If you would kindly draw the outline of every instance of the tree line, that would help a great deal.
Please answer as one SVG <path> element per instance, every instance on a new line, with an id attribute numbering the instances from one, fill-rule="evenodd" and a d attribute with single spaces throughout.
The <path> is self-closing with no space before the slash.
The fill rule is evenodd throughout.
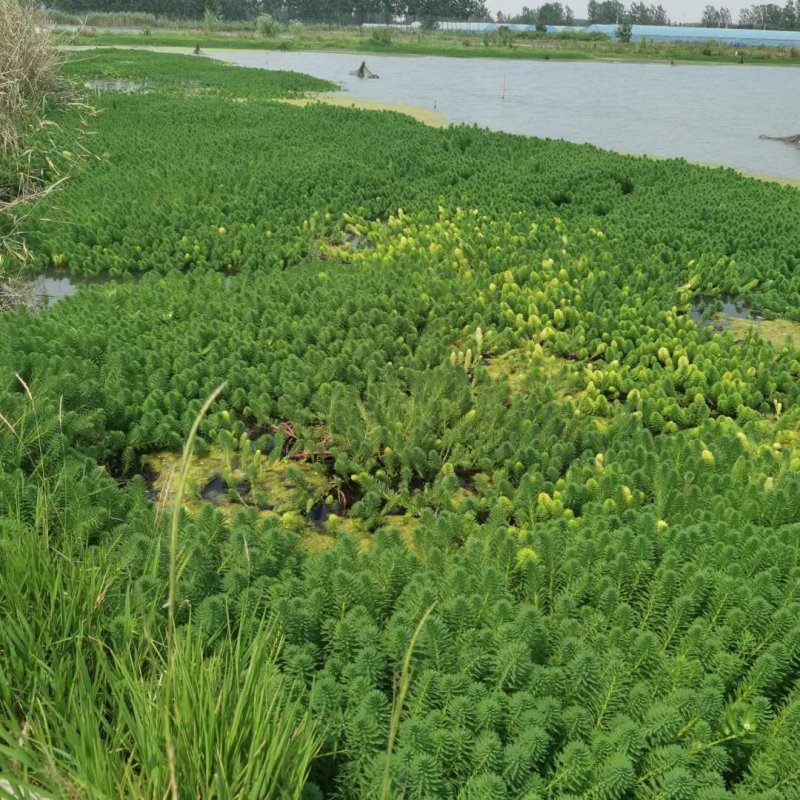
<path id="1" fill-rule="evenodd" d="M 344 24 L 368 21 L 415 20 L 490 20 L 484 0 L 284 0 L 172 0 L 51 0 L 48 4 L 70 13 L 89 12 L 143 12 L 178 19 L 200 19 L 207 9 L 226 20 L 251 20 L 263 13 L 269 13 L 279 19 L 296 19 L 312 22 L 326 22 Z"/>
<path id="2" fill-rule="evenodd" d="M 589 24 L 613 24 L 625 21 L 633 24 L 656 25 L 668 25 L 669 21 L 666 11 L 662 5 L 647 5 L 642 2 L 633 2 L 627 10 L 621 1 L 615 0 L 590 0 L 587 8 Z"/>
<path id="3" fill-rule="evenodd" d="M 207 8 L 221 18 L 232 20 L 250 20 L 262 13 L 269 10 L 261 0 L 45 0 L 45 5 L 70 13 L 98 12 L 103 13 L 148 13 L 174 19 L 201 19 Z"/>
<path id="4" fill-rule="evenodd" d="M 539 7 L 533 7 L 523 6 L 522 11 L 515 15 L 504 15 L 499 11 L 497 15 L 497 21 L 506 23 L 536 25 L 571 25 L 574 21 L 574 14 L 571 8 L 563 5 L 559 2 L 548 2 Z"/>
<path id="5" fill-rule="evenodd" d="M 735 23 L 730 8 L 706 5 L 701 20 L 702 26 L 718 28 L 735 27 L 749 29 L 800 30 L 800 0 L 786 0 L 785 6 L 772 3 L 754 5 L 741 9 Z M 669 25 L 670 21 L 662 5 L 648 5 L 643 2 L 633 2 L 628 8 L 619 0 L 589 0 L 587 11 L 588 23 L 593 24 L 618 24 Z M 549 2 L 539 7 L 523 7 L 521 13 L 513 16 L 498 15 L 499 22 L 547 25 L 570 25 L 574 23 L 573 9 L 558 2 Z"/>
<path id="6" fill-rule="evenodd" d="M 590 0 L 588 7 L 588 23 L 593 24 L 616 24 L 624 22 L 633 24 L 668 25 L 669 21 L 665 9 L 660 5 L 648 5 L 642 2 L 634 2 L 628 8 L 616 0 Z M 548 2 L 539 7 L 531 7 L 523 6 L 521 13 L 513 16 L 497 15 L 498 22 L 544 25 L 573 25 L 575 18 L 572 9 L 557 2 Z"/>
<path id="7" fill-rule="evenodd" d="M 414 20 L 431 21 L 441 20 L 464 21 L 483 21 L 491 19 L 486 7 L 484 0 L 286 0 L 280 9 L 274 9 L 272 13 L 280 18 L 298 19 L 303 21 L 353 23 L 360 23 L 365 21 L 388 22 L 397 20 L 410 21 Z"/>
<path id="8" fill-rule="evenodd" d="M 734 25 L 730 10 L 726 7 L 717 8 L 706 4 L 703 14 L 701 24 L 710 27 L 737 27 L 747 29 L 800 30 L 800 0 L 788 0 L 783 6 L 774 3 L 758 4 L 742 8 Z"/>
<path id="9" fill-rule="evenodd" d="M 425 20 L 483 21 L 491 19 L 484 0 L 282 0 L 159 0 L 46 0 L 46 4 L 70 13 L 95 12 L 143 12 L 176 19 L 201 19 L 207 8 L 224 20 L 251 20 L 263 13 L 269 13 L 281 20 L 297 19 L 302 21 L 341 24 L 358 24 L 369 21 L 378 22 Z M 752 29 L 800 30 L 800 0 L 786 0 L 785 6 L 773 3 L 752 5 L 741 10 L 735 23 L 729 8 L 706 5 L 703 12 L 701 24 L 708 27 L 736 27 Z M 669 25 L 669 20 L 663 6 L 634 2 L 627 8 L 620 0 L 588 0 L 587 16 L 589 24 L 621 24 Z M 497 22 L 543 25 L 573 25 L 575 18 L 572 8 L 559 2 L 548 2 L 538 7 L 523 6 L 521 13 L 511 16 L 498 13 Z"/>

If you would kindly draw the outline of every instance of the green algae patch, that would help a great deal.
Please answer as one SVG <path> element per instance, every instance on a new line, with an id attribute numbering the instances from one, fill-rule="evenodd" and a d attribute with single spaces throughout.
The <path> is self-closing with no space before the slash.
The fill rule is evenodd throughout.
<path id="1" fill-rule="evenodd" d="M 520 347 L 486 359 L 486 372 L 492 380 L 499 380 L 506 379 L 513 395 L 523 393 L 525 381 L 532 367 L 532 357 L 530 353 Z"/>
<path id="2" fill-rule="evenodd" d="M 194 456 L 190 464 L 183 505 L 190 514 L 198 514 L 206 504 L 211 504 L 222 513 L 231 517 L 246 507 L 257 508 L 261 517 L 278 519 L 283 528 L 297 534 L 306 550 L 316 552 L 332 548 L 340 536 L 347 535 L 357 538 L 361 552 L 371 549 L 373 542 L 372 532 L 361 518 L 347 516 L 338 505 L 330 503 L 331 484 L 319 464 L 281 459 L 266 461 L 262 464 L 242 464 L 240 453 L 231 454 L 214 446 L 207 454 Z M 166 451 L 149 454 L 142 461 L 143 471 L 150 481 L 150 493 L 161 509 L 170 507 L 175 491 L 175 479 L 182 458 L 180 454 Z M 405 542 L 411 549 L 419 519 L 404 515 L 386 515 L 382 527 L 396 528 Z M 323 516 L 318 516 L 319 509 L 331 507 Z"/>
<path id="3" fill-rule="evenodd" d="M 326 495 L 330 488 L 329 482 L 319 466 L 306 462 L 252 458 L 249 463 L 243 465 L 241 455 L 227 453 L 220 448 L 212 447 L 207 454 L 194 456 L 190 462 L 185 498 L 186 509 L 192 512 L 198 512 L 204 503 L 210 502 L 224 512 L 231 513 L 245 506 L 252 506 L 272 516 L 278 514 L 289 529 L 306 526 L 303 514 Z M 152 476 L 151 485 L 152 493 L 162 506 L 168 506 L 174 493 L 174 476 L 180 463 L 181 455 L 169 451 L 147 455 L 142 462 L 146 474 Z"/>
<path id="4" fill-rule="evenodd" d="M 319 552 L 333 548 L 340 537 L 349 536 L 357 539 L 359 552 L 367 552 L 373 549 L 374 543 L 374 538 L 372 533 L 361 519 L 352 517 L 332 515 L 327 519 L 327 531 L 319 532 L 306 528 L 300 532 L 300 541 L 309 552 Z M 420 523 L 418 518 L 407 515 L 385 515 L 380 528 L 393 529 L 399 533 L 401 539 L 410 550 L 416 550 L 415 535 Z"/>
<path id="5" fill-rule="evenodd" d="M 415 536 L 420 523 L 419 518 L 406 515 L 387 515 L 384 519 L 384 523 L 383 527 L 387 528 L 396 529 L 405 545 L 411 550 L 416 550 Z"/>
<path id="6" fill-rule="evenodd" d="M 320 533 L 306 529 L 300 535 L 300 541 L 304 549 L 311 553 L 317 553 L 332 549 L 336 545 L 337 539 L 334 535 Z"/>
<path id="7" fill-rule="evenodd" d="M 743 340 L 752 332 L 756 333 L 764 340 L 776 348 L 781 349 L 788 344 L 793 347 L 800 347 L 800 322 L 784 319 L 767 320 L 763 319 L 746 319 L 734 317 L 727 315 L 721 315 L 721 320 L 724 328 L 728 330 L 736 340 Z"/>
<path id="8" fill-rule="evenodd" d="M 290 98 L 280 99 L 276 101 L 282 103 L 301 107 L 305 107 L 312 104 L 321 104 L 358 110 L 377 111 L 386 111 L 400 113 L 410 117 L 430 127 L 439 128 L 445 128 L 448 124 L 443 115 L 422 107 L 405 104 L 388 104 L 367 100 L 338 96 L 314 95 L 302 98 Z"/>

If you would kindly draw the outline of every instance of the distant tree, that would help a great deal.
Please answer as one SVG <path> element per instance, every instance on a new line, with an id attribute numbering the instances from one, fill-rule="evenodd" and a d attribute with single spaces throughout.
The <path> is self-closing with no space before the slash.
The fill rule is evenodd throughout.
<path id="1" fill-rule="evenodd" d="M 516 15 L 506 17 L 501 14 L 498 14 L 498 22 L 511 22 L 521 24 L 536 24 L 538 17 L 538 8 L 530 8 L 524 5 L 520 13 Z"/>
<path id="2" fill-rule="evenodd" d="M 660 5 L 656 6 L 652 5 L 649 6 L 642 2 L 633 2 L 630 7 L 627 15 L 630 21 L 634 24 L 659 25 L 668 25 L 668 20 L 665 9 Z"/>
<path id="3" fill-rule="evenodd" d="M 726 28 L 732 26 L 732 16 L 730 11 L 727 7 L 722 7 L 718 9 L 710 5 L 706 5 L 703 14 L 701 21 L 701 25 L 708 27 Z"/>
<path id="4" fill-rule="evenodd" d="M 538 11 L 538 23 L 546 25 L 558 25 L 565 24 L 566 18 L 565 10 L 560 2 L 551 2 L 542 5 Z"/>
<path id="5" fill-rule="evenodd" d="M 782 29 L 784 26 L 784 10 L 781 6 L 771 3 L 761 6 L 762 12 L 761 17 L 763 27 L 771 29 Z"/>
<path id="6" fill-rule="evenodd" d="M 719 11 L 714 7 L 710 5 L 705 5 L 701 19 L 701 25 L 705 27 L 719 27 Z"/>
<path id="7" fill-rule="evenodd" d="M 219 10 L 219 14 L 223 19 L 238 20 L 252 20 L 256 18 L 262 10 L 262 5 L 260 0 L 221 0 L 218 4 Z M 168 6 L 168 3 L 163 4 Z"/>
<path id="8" fill-rule="evenodd" d="M 670 21 L 666 11 L 661 4 L 655 7 L 653 11 L 652 24 L 655 25 L 669 25 Z"/>
<path id="9" fill-rule="evenodd" d="M 548 2 L 537 8 L 523 7 L 520 13 L 511 17 L 498 17 L 498 21 L 532 25 L 571 25 L 574 20 L 574 14 L 569 6 L 564 6 L 559 2 Z"/>
<path id="10" fill-rule="evenodd" d="M 483 0 L 283 0 L 283 7 L 278 11 L 281 0 L 218 0 L 223 4 L 227 2 L 259 2 L 275 16 L 281 19 L 297 19 L 302 21 L 341 24 L 359 24 L 365 21 L 419 20 L 429 27 L 440 21 L 447 20 L 466 21 L 491 20 Z M 172 0 L 157 0 L 162 3 Z"/>
<path id="11" fill-rule="evenodd" d="M 786 9 L 779 6 L 773 3 L 768 4 L 754 5 L 748 8 L 743 8 L 740 12 L 738 21 L 739 27 L 756 29 L 760 28 L 775 29 L 784 29 L 786 26 Z"/>
<path id="12" fill-rule="evenodd" d="M 792 0 L 787 0 L 783 10 L 783 29 L 788 30 L 796 30 L 798 27 L 798 23 L 800 20 L 800 16 L 798 13 L 800 9 L 796 7 Z"/>
<path id="13" fill-rule="evenodd" d="M 623 18 L 625 11 L 623 3 L 616 0 L 589 0 L 588 7 L 588 19 L 591 24 L 610 24 L 619 23 Z"/>
<path id="14" fill-rule="evenodd" d="M 628 15 L 631 21 L 632 22 L 638 24 L 647 24 L 649 21 L 649 7 L 642 2 L 633 2 L 628 11 Z"/>
<path id="15" fill-rule="evenodd" d="M 740 10 L 737 22 L 738 27 L 750 29 L 757 27 L 757 13 L 754 7 L 745 7 Z"/>
<path id="16" fill-rule="evenodd" d="M 543 5 L 539 8 L 537 17 L 537 23 L 541 25 L 557 25 L 563 23 L 564 15 L 563 6 L 558 2 L 551 2 Z"/>
<path id="17" fill-rule="evenodd" d="M 617 28 L 617 40 L 624 43 L 628 43 L 631 41 L 632 33 L 632 24 L 630 20 L 626 19 Z"/>

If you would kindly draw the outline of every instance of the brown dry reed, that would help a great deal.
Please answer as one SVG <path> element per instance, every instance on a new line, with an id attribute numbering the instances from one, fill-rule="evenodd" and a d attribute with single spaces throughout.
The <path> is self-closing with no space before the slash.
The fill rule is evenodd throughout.
<path id="1" fill-rule="evenodd" d="M 42 25 L 35 5 L 29 0 L 0 0 L 0 212 L 12 225 L 5 224 L 6 234 L 0 233 L 0 312 L 30 301 L 29 287 L 18 276 L 8 275 L 12 265 L 24 260 L 29 255 L 20 232 L 20 208 L 46 190 L 54 181 L 44 182 L 39 171 L 32 166 L 37 160 L 35 137 L 46 127 L 53 125 L 47 118 L 47 104 L 58 95 L 60 64 L 58 52 L 51 42 L 49 30 Z"/>
<path id="2" fill-rule="evenodd" d="M 59 69 L 59 56 L 51 43 L 49 30 L 41 25 L 36 7 L 28 0 L 0 0 L 0 147 L 5 155 L 9 149 L 19 150 L 30 132 L 31 126 L 36 126 L 42 118 L 45 104 L 57 89 Z"/>

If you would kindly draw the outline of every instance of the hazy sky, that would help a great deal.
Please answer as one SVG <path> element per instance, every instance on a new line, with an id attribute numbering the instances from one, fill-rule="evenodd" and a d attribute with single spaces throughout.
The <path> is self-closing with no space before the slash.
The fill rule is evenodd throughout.
<path id="1" fill-rule="evenodd" d="M 670 19 L 679 22 L 686 22 L 699 21 L 707 0 L 644 0 L 645 4 L 663 5 Z M 519 12 L 524 5 L 531 7 L 537 7 L 548 0 L 487 0 L 487 7 L 494 16 L 498 10 L 511 14 Z M 743 6 L 752 5 L 752 2 L 726 2 L 722 0 L 711 0 L 710 5 L 729 7 L 734 19 L 738 16 L 739 9 Z M 563 4 L 571 7 L 576 17 L 586 17 L 586 0 L 575 0 L 575 2 L 560 0 Z M 630 0 L 623 0 L 626 7 L 630 4 Z"/>

